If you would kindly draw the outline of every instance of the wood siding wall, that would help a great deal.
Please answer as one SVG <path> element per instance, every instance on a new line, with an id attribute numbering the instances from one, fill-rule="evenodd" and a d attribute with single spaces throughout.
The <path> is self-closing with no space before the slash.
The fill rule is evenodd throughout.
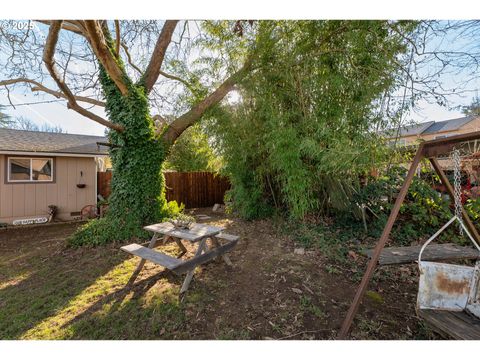
<path id="1" fill-rule="evenodd" d="M 227 178 L 219 176 L 209 172 L 169 172 L 164 174 L 166 182 L 166 197 L 168 201 L 176 200 L 178 204 L 183 203 L 186 208 L 205 207 L 213 206 L 216 202 L 222 204 L 225 193 L 231 186 Z M 110 184 L 112 172 L 98 172 L 98 191 L 105 199 L 110 195 Z"/>
<path id="2" fill-rule="evenodd" d="M 55 183 L 45 183 L 17 184 L 5 183 L 7 155 L 0 155 L 0 222 L 10 223 L 17 219 L 48 216 L 48 205 L 56 205 L 58 209 L 58 219 L 69 220 L 73 218 L 69 213 L 80 211 L 83 206 L 96 203 L 95 183 L 96 179 L 96 167 L 94 158 L 55 157 L 54 173 Z M 80 178 L 81 170 L 83 173 L 82 182 L 86 184 L 85 188 L 77 188 Z"/>

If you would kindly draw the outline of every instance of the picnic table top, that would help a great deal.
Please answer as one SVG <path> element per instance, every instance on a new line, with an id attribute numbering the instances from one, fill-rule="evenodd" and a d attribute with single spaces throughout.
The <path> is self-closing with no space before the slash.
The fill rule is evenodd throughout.
<path id="1" fill-rule="evenodd" d="M 168 222 L 154 224 L 143 227 L 145 230 L 187 240 L 192 242 L 196 242 L 206 237 L 213 236 L 218 234 L 224 229 L 220 227 L 196 223 L 192 225 L 190 229 L 176 229 L 172 223 Z"/>

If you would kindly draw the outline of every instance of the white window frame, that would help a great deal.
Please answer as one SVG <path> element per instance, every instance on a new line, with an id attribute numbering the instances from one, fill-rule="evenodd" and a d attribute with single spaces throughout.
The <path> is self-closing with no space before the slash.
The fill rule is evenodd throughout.
<path id="1" fill-rule="evenodd" d="M 7 160 L 7 182 L 10 183 L 49 183 L 54 182 L 54 159 L 50 157 L 8 157 Z M 26 159 L 30 160 L 30 179 L 28 180 L 12 180 L 11 177 L 11 160 L 15 160 L 16 159 L 20 159 L 24 160 Z M 51 179 L 49 180 L 34 180 L 32 179 L 32 175 L 33 171 L 32 162 L 34 160 L 50 160 L 51 164 Z"/>

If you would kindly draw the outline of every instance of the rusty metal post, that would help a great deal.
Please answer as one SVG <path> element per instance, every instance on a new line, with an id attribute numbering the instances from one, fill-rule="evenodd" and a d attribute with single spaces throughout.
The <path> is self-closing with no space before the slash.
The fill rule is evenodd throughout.
<path id="1" fill-rule="evenodd" d="M 394 223 L 398 215 L 401 205 L 403 202 L 415 173 L 417 167 L 423 157 L 423 147 L 422 143 L 419 147 L 413 160 L 403 185 L 399 192 L 394 205 L 381 236 L 375 248 L 365 273 L 355 295 L 354 299 L 345 318 L 338 336 L 339 339 L 345 339 L 348 333 L 361 301 L 376 268 L 378 260 L 392 229 Z"/>
<path id="2" fill-rule="evenodd" d="M 442 183 L 446 188 L 449 194 L 452 201 L 454 201 L 454 190 L 443 170 L 438 162 L 437 158 L 429 158 L 430 161 L 436 172 L 439 176 Z M 465 222 L 466 226 L 478 245 L 480 245 L 480 236 L 478 232 L 467 213 L 462 205 L 462 216 Z"/>

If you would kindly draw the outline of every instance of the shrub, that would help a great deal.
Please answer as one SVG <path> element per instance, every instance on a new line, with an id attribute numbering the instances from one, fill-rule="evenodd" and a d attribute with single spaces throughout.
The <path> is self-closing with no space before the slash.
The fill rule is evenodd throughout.
<path id="1" fill-rule="evenodd" d="M 399 213 L 391 238 L 399 245 L 409 244 L 413 241 L 433 234 L 454 215 L 449 201 L 431 187 L 436 179 L 430 175 L 422 178 L 414 177 Z M 385 224 L 394 204 L 395 198 L 403 184 L 406 174 L 406 169 L 399 167 L 393 167 L 386 174 L 376 179 L 370 177 L 368 185 L 364 186 L 353 198 L 355 206 L 362 204 L 366 207 L 369 218 L 369 226 L 374 232 L 373 236 L 378 237 Z M 443 239 L 448 238 L 449 241 L 463 241 L 456 235 L 455 227 L 451 227 L 443 234 Z M 480 209 L 480 203 L 476 202 L 470 206 L 471 211 Z"/>
<path id="2" fill-rule="evenodd" d="M 123 242 L 138 239 L 147 239 L 151 235 L 141 227 L 135 226 L 129 227 L 131 223 L 123 221 L 121 218 L 114 218 L 110 216 L 98 219 L 94 219 L 81 226 L 76 233 L 66 240 L 69 245 L 75 247 L 87 245 L 96 246 L 112 242 L 114 238 L 116 242 Z M 184 209 L 184 204 L 178 205 L 176 201 L 170 201 L 165 206 L 162 212 L 166 216 L 157 220 L 160 222 L 166 219 L 175 217 L 182 213 Z"/>

